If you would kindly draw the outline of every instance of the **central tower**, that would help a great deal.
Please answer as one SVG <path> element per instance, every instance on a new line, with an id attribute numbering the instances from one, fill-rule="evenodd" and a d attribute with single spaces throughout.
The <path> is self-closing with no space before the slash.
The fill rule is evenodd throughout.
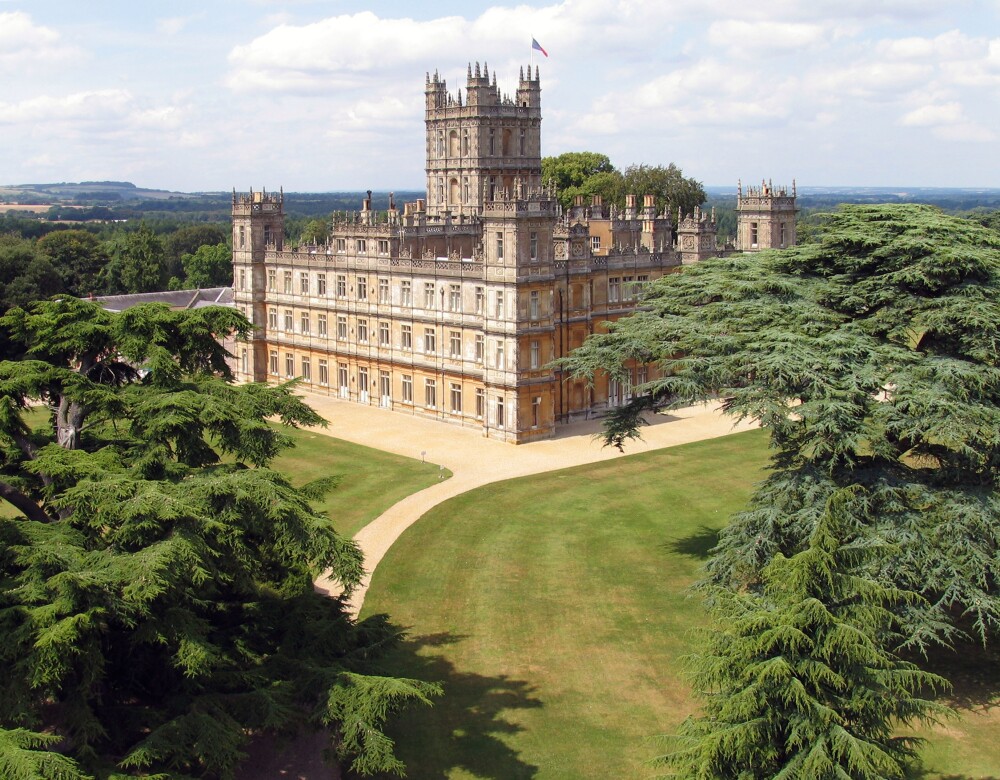
<path id="1" fill-rule="evenodd" d="M 446 82 L 436 72 L 426 77 L 426 145 L 427 211 L 429 216 L 481 216 L 485 202 L 491 201 L 502 192 L 513 193 L 516 184 L 536 191 L 541 185 L 540 125 L 541 121 L 539 74 L 536 66 L 534 71 L 521 69 L 517 91 L 514 96 L 502 95 L 497 86 L 495 72 L 491 81 L 488 66 L 469 65 L 465 98 L 460 89 L 455 96 L 448 94 Z"/>

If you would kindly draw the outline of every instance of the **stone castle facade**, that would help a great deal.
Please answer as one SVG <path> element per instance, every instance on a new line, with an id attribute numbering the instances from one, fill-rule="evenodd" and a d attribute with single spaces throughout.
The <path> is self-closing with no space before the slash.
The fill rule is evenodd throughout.
<path id="1" fill-rule="evenodd" d="M 649 380 L 651 367 L 635 364 L 623 380 L 601 377 L 591 386 L 549 366 L 610 322 L 633 311 L 644 284 L 687 264 L 717 255 L 715 214 L 658 214 L 652 196 L 629 196 L 623 209 L 606 208 L 599 198 L 563 210 L 541 178 L 541 94 L 538 70 L 522 70 L 515 94 L 502 95 L 487 68 L 469 66 L 465 93 L 451 94 L 439 74 L 427 75 L 425 93 L 427 198 L 397 208 L 391 197 L 388 212 L 375 213 L 368 195 L 359 212 L 335 219 L 329 241 L 323 246 L 284 247 L 283 194 L 261 191 L 233 196 L 234 300 L 258 328 L 252 342 L 236 349 L 236 374 L 245 381 L 282 381 L 296 377 L 311 391 L 481 429 L 484 435 L 517 443 L 553 436 L 558 424 L 597 415 L 631 398 L 632 388 Z M 763 185 L 739 194 L 739 245 L 751 251 L 794 242 L 795 195 Z"/>

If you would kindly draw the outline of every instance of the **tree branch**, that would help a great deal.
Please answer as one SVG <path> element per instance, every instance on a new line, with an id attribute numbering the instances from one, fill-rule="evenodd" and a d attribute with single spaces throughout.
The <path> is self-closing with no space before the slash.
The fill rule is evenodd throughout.
<path id="1" fill-rule="evenodd" d="M 0 498 L 2 498 L 19 510 L 27 517 L 38 522 L 48 523 L 52 522 L 52 518 L 36 503 L 29 497 L 8 483 L 0 481 Z"/>

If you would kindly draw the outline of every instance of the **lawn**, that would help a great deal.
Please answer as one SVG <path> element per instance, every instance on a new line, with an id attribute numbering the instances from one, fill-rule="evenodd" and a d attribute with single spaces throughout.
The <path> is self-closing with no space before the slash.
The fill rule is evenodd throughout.
<path id="1" fill-rule="evenodd" d="M 743 507 L 766 462 L 766 435 L 755 432 L 487 486 L 441 504 L 405 533 L 377 568 L 362 614 L 387 611 L 396 623 L 409 627 L 411 638 L 392 661 L 394 671 L 444 682 L 447 695 L 431 709 L 420 708 L 405 715 L 394 734 L 410 777 L 515 779 L 647 778 L 658 772 L 650 762 L 665 746 L 654 735 L 670 732 L 695 706 L 683 673 L 684 656 L 693 650 L 692 630 L 707 623 L 702 606 L 687 593 L 727 516 Z M 1000 776 L 1000 759 L 992 758 L 997 724 L 981 697 L 956 720 L 929 730 L 926 778 Z"/>

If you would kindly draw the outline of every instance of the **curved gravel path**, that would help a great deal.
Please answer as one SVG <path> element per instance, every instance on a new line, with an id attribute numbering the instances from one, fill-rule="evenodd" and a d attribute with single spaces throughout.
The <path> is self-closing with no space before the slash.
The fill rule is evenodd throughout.
<path id="1" fill-rule="evenodd" d="M 588 421 L 560 427 L 556 438 L 517 446 L 484 438 L 479 431 L 333 398 L 305 393 L 304 400 L 330 422 L 330 427 L 316 432 L 383 450 L 436 463 L 450 470 L 453 476 L 401 500 L 354 535 L 365 556 L 366 575 L 349 600 L 351 613 L 359 614 L 375 567 L 399 536 L 430 509 L 449 498 L 492 482 L 585 464 L 716 437 L 756 427 L 748 421 L 737 425 L 719 413 L 717 405 L 699 405 L 656 416 L 654 423 L 641 429 L 643 440 L 629 443 L 624 454 L 603 445 L 593 437 L 600 429 L 600 421 Z M 316 582 L 317 591 L 339 595 L 340 583 L 325 576 Z"/>

